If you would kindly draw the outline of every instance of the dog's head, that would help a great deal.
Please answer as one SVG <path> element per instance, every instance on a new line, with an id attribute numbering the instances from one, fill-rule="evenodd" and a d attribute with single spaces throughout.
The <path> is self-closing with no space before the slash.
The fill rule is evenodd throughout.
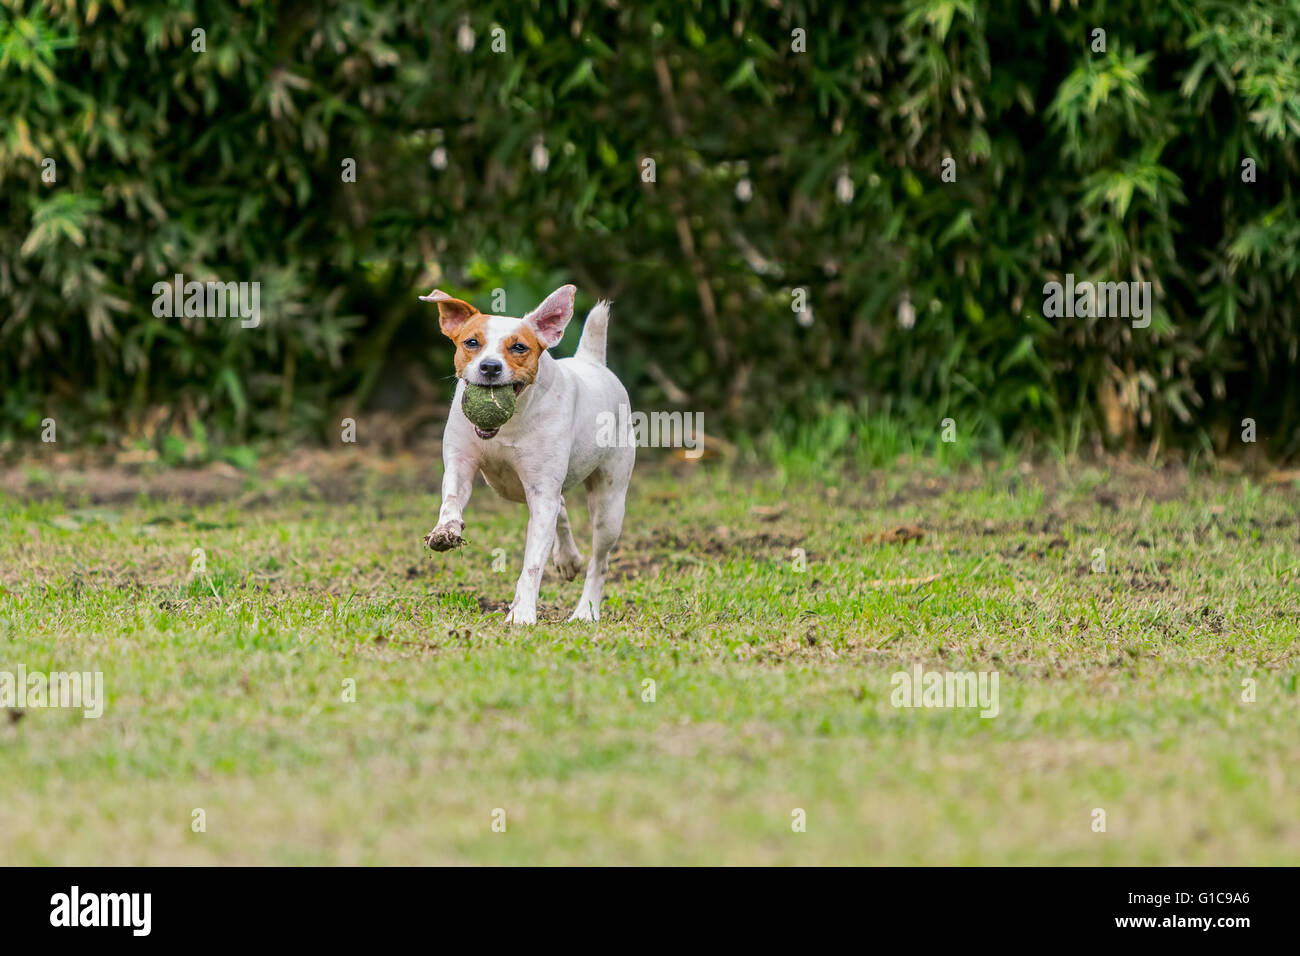
<path id="1" fill-rule="evenodd" d="M 457 375 L 469 383 L 488 386 L 512 384 L 516 394 L 535 381 L 542 353 L 560 342 L 573 313 L 576 288 L 572 285 L 565 285 L 553 292 L 536 308 L 521 318 L 483 314 L 468 303 L 436 289 L 420 300 L 437 303 L 440 328 L 456 345 L 455 366 Z"/>

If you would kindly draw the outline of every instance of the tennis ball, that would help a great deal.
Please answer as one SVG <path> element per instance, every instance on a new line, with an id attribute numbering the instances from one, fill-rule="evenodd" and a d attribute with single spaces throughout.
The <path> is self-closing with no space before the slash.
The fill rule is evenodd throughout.
<path id="1" fill-rule="evenodd" d="M 485 431 L 491 431 L 499 428 L 514 415 L 516 403 L 513 385 L 484 386 L 467 383 L 462 397 L 462 407 L 466 416 L 472 423 Z"/>

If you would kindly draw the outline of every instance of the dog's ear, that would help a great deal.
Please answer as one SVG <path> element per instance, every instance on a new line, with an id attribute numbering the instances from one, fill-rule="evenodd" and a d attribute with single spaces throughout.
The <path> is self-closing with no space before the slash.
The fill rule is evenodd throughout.
<path id="1" fill-rule="evenodd" d="M 478 310 L 470 304 L 462 300 L 454 298 L 436 288 L 428 296 L 420 296 L 421 301 L 433 302 L 437 304 L 439 311 L 439 321 L 442 332 L 450 338 L 454 338 L 457 331 L 467 320 L 478 314 Z"/>
<path id="2" fill-rule="evenodd" d="M 569 284 L 561 287 L 553 292 L 535 309 L 524 317 L 524 321 L 533 329 L 544 348 L 548 349 L 559 343 L 573 314 L 576 289 L 575 285 Z"/>

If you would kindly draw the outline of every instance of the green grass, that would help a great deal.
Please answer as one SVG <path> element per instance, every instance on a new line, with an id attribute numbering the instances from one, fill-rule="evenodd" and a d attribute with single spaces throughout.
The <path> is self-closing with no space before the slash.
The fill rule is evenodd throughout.
<path id="1" fill-rule="evenodd" d="M 253 483 L 237 501 L 195 507 L 146 497 L 115 507 L 84 488 L 72 503 L 0 499 L 0 670 L 103 670 L 110 701 L 100 720 L 53 708 L 0 717 L 0 859 L 14 864 L 625 863 L 1293 864 L 1300 860 L 1297 498 L 1295 490 L 1160 471 L 891 469 L 794 485 L 713 467 L 639 473 L 599 626 L 563 624 L 581 589 L 546 573 L 538 628 L 512 631 L 501 622 L 521 556 L 525 513 L 480 486 L 468 510 L 467 548 L 442 556 L 420 548 L 437 512 L 436 471 L 422 462 L 326 494 L 315 484 Z M 990 720 L 969 709 L 894 708 L 890 675 L 920 662 L 928 669 L 999 672 L 1000 714 Z M 918 523 L 921 540 L 881 543 L 877 533 Z M 192 549 L 203 548 L 206 573 L 190 576 Z M 791 832 L 793 809 L 807 811 L 807 832 Z M 570 507 L 584 552 L 587 516 Z M 1095 548 L 1105 548 L 1106 574 L 1091 571 Z M 1093 809 L 1105 809 L 1107 832 L 1093 832 Z M 494 809 L 506 810 L 506 832 L 492 831 Z M 205 811 L 206 833 L 191 830 L 194 809 Z M 1255 702 L 1241 700 L 1246 678 L 1255 680 Z"/>

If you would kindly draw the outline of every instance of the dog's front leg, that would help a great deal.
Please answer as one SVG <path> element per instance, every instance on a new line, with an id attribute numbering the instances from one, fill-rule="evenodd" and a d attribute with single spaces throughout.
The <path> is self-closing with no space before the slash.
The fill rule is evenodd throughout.
<path id="1" fill-rule="evenodd" d="M 561 488 L 558 483 L 553 485 L 526 487 L 525 492 L 529 513 L 523 569 L 517 583 L 516 591 L 507 620 L 508 624 L 532 625 L 536 623 L 536 611 L 543 567 L 553 548 L 561 502 Z"/>
<path id="2" fill-rule="evenodd" d="M 437 526 L 426 535 L 425 544 L 435 551 L 447 551 L 461 546 L 464 542 L 462 536 L 464 525 L 463 513 L 472 493 L 474 475 L 477 470 L 477 461 L 470 456 L 450 453 L 445 456 L 441 507 Z"/>

